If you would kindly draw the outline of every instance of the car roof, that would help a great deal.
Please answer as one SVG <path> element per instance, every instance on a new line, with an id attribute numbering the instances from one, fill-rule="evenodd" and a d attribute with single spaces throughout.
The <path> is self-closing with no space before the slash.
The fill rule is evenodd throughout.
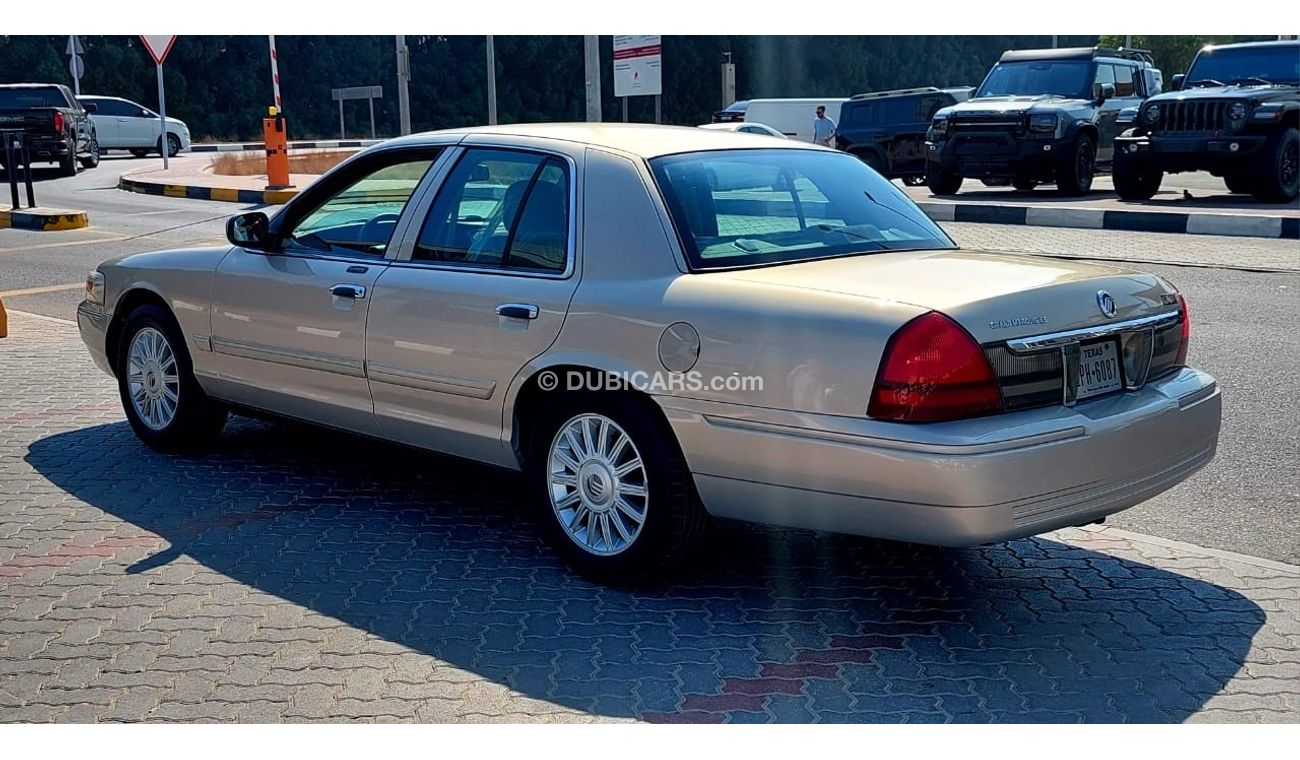
<path id="1" fill-rule="evenodd" d="M 665 155 L 699 151 L 762 147 L 762 141 L 770 141 L 770 147 L 785 149 L 822 149 L 810 143 L 804 144 L 780 138 L 717 129 L 624 123 L 584 123 L 580 122 L 501 125 L 451 129 L 416 134 L 387 141 L 386 146 L 417 145 L 429 143 L 431 138 L 459 136 L 463 139 L 473 136 L 554 140 L 614 150 L 648 159 Z"/>
<path id="2" fill-rule="evenodd" d="M 1216 45 L 1206 45 L 1202 50 L 1214 50 L 1248 48 L 1285 47 L 1295 47 L 1300 46 L 1300 40 L 1290 39 L 1292 40 L 1267 40 Z"/>

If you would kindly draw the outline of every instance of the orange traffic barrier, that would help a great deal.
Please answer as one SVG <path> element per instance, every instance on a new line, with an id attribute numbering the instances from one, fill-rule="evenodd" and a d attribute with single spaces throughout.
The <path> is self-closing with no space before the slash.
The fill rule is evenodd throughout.
<path id="1" fill-rule="evenodd" d="M 285 189 L 291 187 L 289 176 L 289 164 L 287 152 L 287 133 L 285 117 L 273 106 L 268 109 L 270 117 L 263 119 L 268 181 L 266 189 L 271 190 Z"/>
<path id="2" fill-rule="evenodd" d="M 7 337 L 7 314 L 3 303 L 3 299 L 0 299 L 0 338 L 4 338 Z"/>

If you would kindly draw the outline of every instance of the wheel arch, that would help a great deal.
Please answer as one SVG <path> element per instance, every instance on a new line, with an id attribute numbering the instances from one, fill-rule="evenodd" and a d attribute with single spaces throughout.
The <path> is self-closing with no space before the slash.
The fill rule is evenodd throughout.
<path id="1" fill-rule="evenodd" d="M 117 374 L 118 345 L 125 322 L 131 313 L 142 305 L 151 304 L 159 307 L 180 325 L 164 297 L 149 285 L 135 285 L 125 290 L 117 300 L 105 335 L 105 352 L 111 369 Z"/>
<path id="2" fill-rule="evenodd" d="M 505 405 L 505 420 L 511 449 L 521 469 L 526 466 L 531 435 L 542 416 L 548 395 L 579 392 L 568 390 L 566 384 L 571 373 L 615 375 L 619 380 L 645 370 L 623 362 L 602 357 L 570 355 L 542 363 L 533 363 L 520 372 L 507 394 Z M 623 382 L 621 390 L 608 391 L 634 400 L 647 411 L 675 445 L 680 446 L 662 409 L 650 394 L 642 390 L 628 387 Z M 554 373 L 559 383 L 558 387 L 552 390 L 544 390 L 538 380 L 546 372 Z"/>

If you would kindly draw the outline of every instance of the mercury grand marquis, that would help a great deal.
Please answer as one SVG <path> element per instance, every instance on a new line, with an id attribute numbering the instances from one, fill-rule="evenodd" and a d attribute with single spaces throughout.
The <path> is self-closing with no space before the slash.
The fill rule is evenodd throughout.
<path id="1" fill-rule="evenodd" d="M 545 534 L 576 569 L 614 581 L 650 578 L 681 562 L 711 516 L 949 546 L 1001 541 L 1100 520 L 1174 486 L 1212 459 L 1220 427 L 1220 393 L 1214 378 L 1187 365 L 1190 320 L 1184 297 L 1160 277 L 1100 264 L 960 249 L 899 190 L 851 155 L 799 142 L 701 129 L 628 125 L 551 124 L 447 130 L 391 140 L 353 155 L 270 216 L 250 211 L 228 220 L 226 246 L 136 254 L 104 263 L 89 277 L 77 321 L 93 358 L 117 381 L 128 422 L 145 444 L 164 451 L 194 450 L 219 433 L 230 411 L 270 413 L 524 472 Z"/>

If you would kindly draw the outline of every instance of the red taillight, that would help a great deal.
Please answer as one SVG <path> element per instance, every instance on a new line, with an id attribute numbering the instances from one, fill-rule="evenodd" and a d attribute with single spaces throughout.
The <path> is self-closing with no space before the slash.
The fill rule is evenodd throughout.
<path id="1" fill-rule="evenodd" d="M 1174 362 L 1175 366 L 1186 366 L 1187 355 L 1189 346 L 1190 336 L 1190 315 L 1185 298 L 1179 293 L 1178 300 L 1182 314 L 1181 331 L 1181 338 L 1177 354 Z"/>
<path id="2" fill-rule="evenodd" d="M 64 132 L 65 124 L 65 120 L 62 113 L 56 111 L 53 116 L 53 129 L 56 134 L 61 134 Z"/>
<path id="3" fill-rule="evenodd" d="M 953 320 L 937 312 L 931 312 L 911 320 L 892 336 L 886 347 L 867 413 L 873 418 L 911 422 L 933 422 L 973 417 L 1002 411 L 1002 401 L 998 382 L 988 360 L 974 339 Z"/>

